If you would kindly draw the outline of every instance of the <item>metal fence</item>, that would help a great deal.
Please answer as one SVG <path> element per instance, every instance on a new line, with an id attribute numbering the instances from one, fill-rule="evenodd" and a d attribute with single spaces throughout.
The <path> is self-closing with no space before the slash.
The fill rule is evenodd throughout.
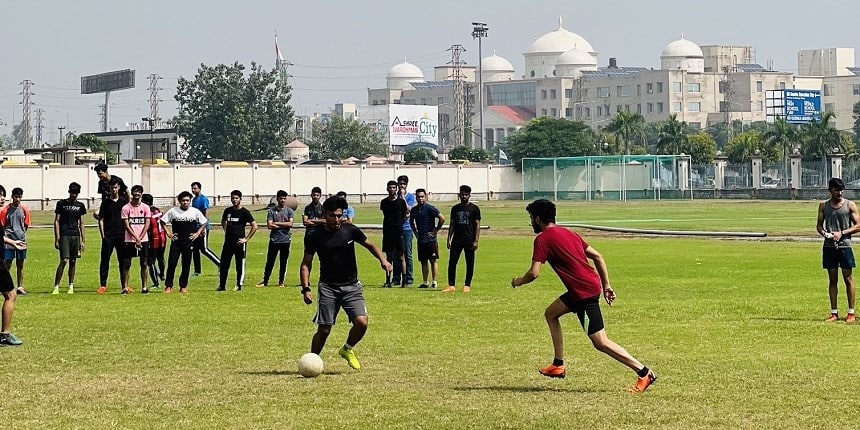
<path id="1" fill-rule="evenodd" d="M 687 199 L 692 198 L 692 188 L 693 176 L 688 163 L 679 163 L 680 159 L 689 157 L 671 156 L 640 156 L 606 156 L 550 158 L 527 158 L 522 160 L 523 184 L 523 197 L 527 200 L 539 198 L 547 198 L 555 200 L 576 200 Z M 680 166 L 686 166 L 687 172 L 679 171 Z M 680 180 L 689 181 L 681 185 Z M 711 166 L 711 176 L 713 176 L 713 166 Z"/>

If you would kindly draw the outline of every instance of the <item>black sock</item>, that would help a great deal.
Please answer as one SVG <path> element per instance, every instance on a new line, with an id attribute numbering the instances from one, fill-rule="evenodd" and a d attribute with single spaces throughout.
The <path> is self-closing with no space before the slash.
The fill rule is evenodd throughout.
<path id="1" fill-rule="evenodd" d="M 554 358 L 553 363 L 551 363 L 555 366 L 560 366 L 564 365 L 564 361 L 562 359 Z"/>
<path id="2" fill-rule="evenodd" d="M 644 377 L 648 375 L 650 371 L 647 366 L 646 366 L 637 372 L 637 375 L 640 377 Z"/>

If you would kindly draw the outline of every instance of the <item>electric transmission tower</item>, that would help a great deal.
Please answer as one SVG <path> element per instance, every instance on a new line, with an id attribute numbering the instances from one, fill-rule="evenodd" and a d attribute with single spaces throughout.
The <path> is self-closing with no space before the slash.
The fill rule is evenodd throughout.
<path id="1" fill-rule="evenodd" d="M 449 49 L 452 55 L 450 63 L 452 67 L 453 93 L 454 120 L 450 136 L 450 146 L 455 147 L 464 145 L 464 135 L 466 112 L 465 87 L 464 83 L 465 79 L 462 68 L 464 63 L 461 59 L 461 55 L 465 50 L 462 45 L 456 44 Z"/>
<path id="2" fill-rule="evenodd" d="M 35 148 L 42 148 L 42 138 L 43 140 L 42 132 L 44 128 L 43 123 L 44 118 L 43 115 L 45 111 L 39 107 L 35 112 L 36 113 L 35 134 Z"/>
<path id="3" fill-rule="evenodd" d="M 31 127 L 31 111 L 32 103 L 29 97 L 35 94 L 31 91 L 31 87 L 35 84 L 29 80 L 24 80 L 21 84 L 23 87 L 21 94 L 22 98 L 23 114 L 22 119 L 22 140 L 21 142 L 22 148 L 30 148 L 32 144 Z"/>
<path id="4" fill-rule="evenodd" d="M 149 98 L 150 110 L 149 119 L 151 123 L 151 128 L 158 128 L 161 119 L 158 112 L 160 99 L 159 98 L 158 93 L 162 88 L 158 87 L 158 81 L 163 78 L 156 74 L 150 74 L 147 79 L 149 80 Z"/>
<path id="5" fill-rule="evenodd" d="M 108 112 L 107 105 L 106 103 L 104 104 L 99 105 L 100 111 L 100 128 L 102 132 L 107 132 L 108 130 L 108 122 L 107 118 Z"/>

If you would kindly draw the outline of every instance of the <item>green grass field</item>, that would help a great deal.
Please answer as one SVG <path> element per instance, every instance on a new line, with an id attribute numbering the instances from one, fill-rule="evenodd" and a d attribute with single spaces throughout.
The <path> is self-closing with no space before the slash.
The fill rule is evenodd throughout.
<path id="1" fill-rule="evenodd" d="M 98 233 L 90 228 L 87 252 L 79 264 L 75 295 L 50 296 L 57 257 L 48 228 L 30 230 L 26 286 L 32 294 L 19 298 L 12 330 L 26 343 L 21 348 L 1 347 L 3 400 L 0 425 L 9 429 L 48 428 L 272 428 L 366 429 L 555 428 L 851 428 L 855 420 L 855 357 L 859 355 L 858 327 L 822 322 L 827 313 L 826 276 L 820 268 L 820 242 L 812 240 L 737 240 L 658 237 L 581 231 L 584 237 L 605 255 L 618 299 L 613 307 L 603 307 L 608 335 L 657 372 L 659 381 L 642 396 L 626 393 L 636 375 L 592 348 L 573 316 L 565 317 L 567 379 L 551 381 L 536 372 L 553 358 L 543 308 L 564 290 L 549 266 L 535 283 L 513 291 L 508 282 L 529 266 L 532 238 L 523 202 L 480 202 L 489 231 L 483 233 L 472 294 L 378 288 L 384 277 L 374 260 L 360 248 L 360 270 L 371 320 L 368 334 L 356 350 L 363 368 L 356 373 L 336 353 L 349 327 L 342 313 L 322 355 L 327 369 L 319 379 L 301 379 L 296 370 L 296 359 L 309 349 L 315 307 L 303 305 L 297 287 L 302 233 L 295 235 L 286 288 L 255 289 L 265 257 L 265 234 L 251 241 L 245 292 L 216 293 L 215 267 L 204 261 L 204 275 L 191 281 L 190 294 L 119 296 L 116 270 L 112 271 L 108 295 L 97 296 Z M 685 202 L 563 203 L 558 220 L 634 228 L 759 231 L 775 235 L 814 239 L 815 202 Z M 359 205 L 358 223 L 378 223 L 381 217 L 373 204 Z M 441 283 L 446 282 L 447 253 L 443 251 Z M 33 214 L 36 222 L 49 223 L 51 214 Z M 220 251 L 220 233 L 214 234 L 212 247 Z M 379 233 L 369 232 L 371 239 L 379 244 Z M 844 293 L 839 301 L 844 315 Z M 447 213 L 450 204 L 438 204 Z"/>

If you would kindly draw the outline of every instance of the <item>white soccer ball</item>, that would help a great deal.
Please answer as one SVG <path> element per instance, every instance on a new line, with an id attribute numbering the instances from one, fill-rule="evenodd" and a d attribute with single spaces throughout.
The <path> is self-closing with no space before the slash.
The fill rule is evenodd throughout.
<path id="1" fill-rule="evenodd" d="M 298 371 L 303 377 L 310 378 L 319 376 L 324 370 L 324 363 L 320 356 L 314 353 L 309 352 L 300 357 L 298 361 Z"/>

